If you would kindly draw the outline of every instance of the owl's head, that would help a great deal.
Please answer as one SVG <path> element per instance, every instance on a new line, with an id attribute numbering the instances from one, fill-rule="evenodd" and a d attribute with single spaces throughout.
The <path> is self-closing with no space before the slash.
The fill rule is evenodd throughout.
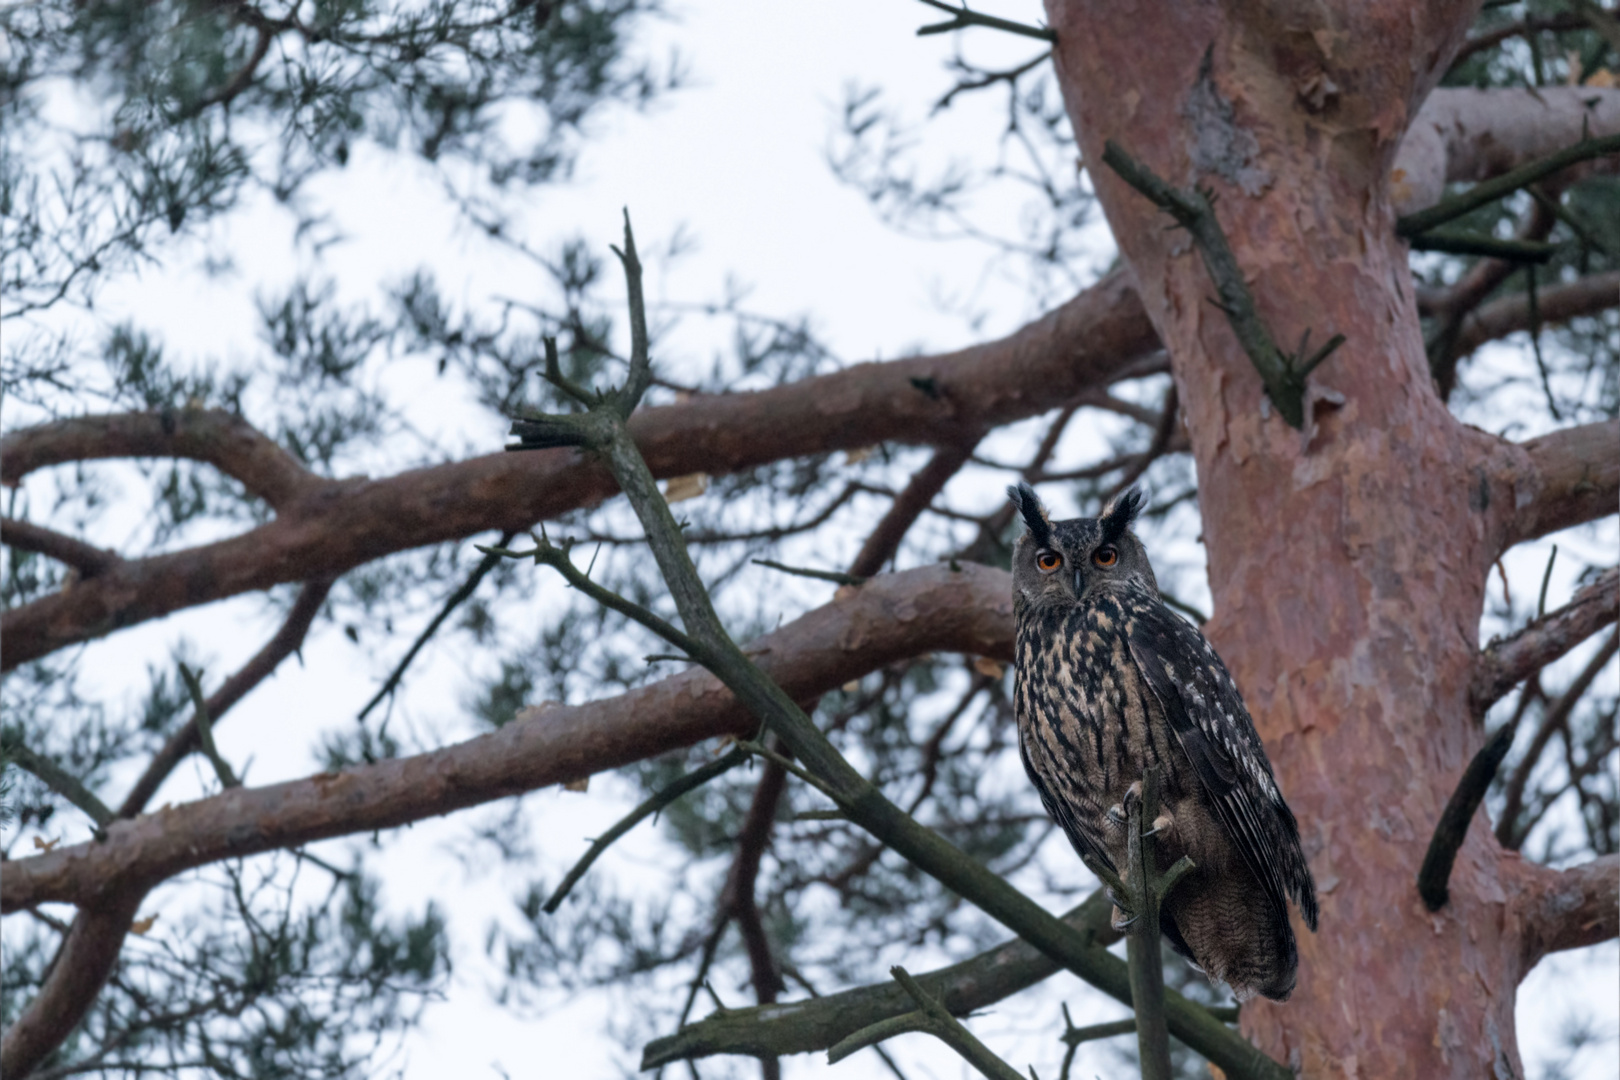
<path id="1" fill-rule="evenodd" d="M 1156 581 L 1144 547 L 1129 529 L 1144 502 L 1140 491 L 1133 487 L 1114 499 L 1099 517 L 1052 521 L 1035 491 L 1026 482 L 1007 489 L 1028 530 L 1017 542 L 1012 559 L 1015 605 L 1019 609 L 1077 605 L 1098 592 L 1139 586 L 1158 596 Z"/>

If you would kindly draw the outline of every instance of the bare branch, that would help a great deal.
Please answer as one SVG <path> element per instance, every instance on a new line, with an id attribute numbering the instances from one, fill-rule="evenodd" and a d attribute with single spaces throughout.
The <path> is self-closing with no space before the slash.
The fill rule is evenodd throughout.
<path id="1" fill-rule="evenodd" d="M 1541 179 L 1580 163 L 1620 152 L 1620 132 L 1606 135 L 1586 135 L 1576 142 L 1543 157 L 1528 162 L 1425 209 L 1398 218 L 1396 232 L 1402 237 L 1414 237 L 1516 191 Z"/>
<path id="2" fill-rule="evenodd" d="M 587 704 L 526 711 L 502 730 L 436 751 L 267 787 L 242 788 L 109 826 L 106 842 L 83 844 L 9 862 L 0 881 L 0 911 L 8 912 L 49 900 L 79 903 L 128 884 L 154 882 L 195 866 L 340 835 L 388 828 L 611 769 L 718 736 L 751 737 L 758 723 L 712 676 L 696 668 L 620 696 Z M 900 659 L 941 650 L 1012 659 L 1011 581 L 1005 572 L 964 563 L 958 571 L 937 565 L 884 576 L 750 644 L 748 650 L 767 674 L 797 700 L 806 700 Z"/>
<path id="3" fill-rule="evenodd" d="M 91 578 L 117 565 L 122 559 L 116 552 L 99 548 L 77 539 L 30 522 L 7 517 L 0 519 L 0 543 L 24 551 L 34 552 L 63 563 L 77 570 L 82 580 Z"/>
<path id="4" fill-rule="evenodd" d="M 919 1008 L 910 1016 L 917 1017 L 915 1030 L 924 1031 L 946 1043 L 988 1080 L 1024 1080 L 1018 1071 L 992 1052 L 934 998 L 930 996 L 903 967 L 891 967 L 891 974 Z M 877 1043 L 878 1039 L 862 1042 L 862 1033 L 855 1033 L 847 1042 L 854 1048 Z M 829 1061 L 837 1060 L 829 1053 Z"/>
<path id="5" fill-rule="evenodd" d="M 1620 89 L 1578 86 L 1503 89 L 1443 88 L 1431 92 L 1404 138 L 1391 174 L 1391 196 L 1399 214 L 1409 214 L 1439 202 L 1448 182 L 1481 182 L 1575 143 L 1586 136 L 1620 133 Z"/>
<path id="6" fill-rule="evenodd" d="M 1510 913 L 1517 923 L 1521 954 L 1520 974 L 1528 973 L 1542 957 L 1554 952 L 1584 947 L 1615 938 L 1620 925 L 1620 855 L 1610 854 L 1562 871 L 1527 863 L 1520 863 L 1520 888 L 1511 900 Z"/>
<path id="7" fill-rule="evenodd" d="M 1481 306 L 1462 319 L 1454 348 L 1456 356 L 1467 355 L 1488 341 L 1496 340 L 1517 332 L 1532 329 L 1532 321 L 1542 326 L 1563 324 L 1580 317 L 1594 315 L 1620 305 L 1620 271 L 1609 271 L 1590 275 L 1569 283 L 1537 289 L 1535 320 L 1533 320 L 1528 293 L 1511 294 Z"/>
<path id="8" fill-rule="evenodd" d="M 926 36 L 954 31 L 974 26 L 984 27 L 1049 42 L 1056 42 L 1056 35 L 1050 28 L 1033 26 L 968 10 L 964 1 L 959 7 L 936 0 L 922 0 L 923 3 L 952 15 L 950 20 L 921 27 L 917 32 L 918 36 Z"/>
<path id="9" fill-rule="evenodd" d="M 641 1064 L 643 1071 L 674 1062 L 721 1054 L 777 1056 L 826 1050 L 862 1028 L 906 1013 L 913 1007 L 909 998 L 892 981 L 763 1009 L 732 1009 L 719 1012 L 646 1045 Z M 1017 939 L 916 979 L 954 1015 L 962 1016 L 992 1005 L 1056 974 L 1061 968 L 1026 942 Z M 1100 889 L 1062 918 L 1097 946 L 1106 947 L 1121 937 L 1109 924 L 1113 901 Z"/>
<path id="10" fill-rule="evenodd" d="M 96 823 L 98 830 L 113 821 L 113 814 L 98 797 L 79 780 L 48 758 L 35 752 L 19 739 L 6 739 L 0 746 L 0 752 L 7 761 L 30 773 L 52 790 L 82 811 Z"/>
<path id="11" fill-rule="evenodd" d="M 1491 642 L 1476 658 L 1470 696 L 1476 716 L 1481 716 L 1514 686 L 1564 655 L 1581 642 L 1620 617 L 1620 568 L 1610 568 L 1576 593 L 1570 603 L 1533 621 L 1509 637 Z"/>
<path id="12" fill-rule="evenodd" d="M 733 471 L 804 454 L 863 447 L 885 440 L 934 445 L 950 445 L 979 431 L 1055 408 L 1127 372 L 1158 349 L 1157 337 L 1125 273 L 1119 272 L 1005 339 L 946 354 L 854 366 L 839 372 L 760 392 L 701 396 L 671 406 L 641 409 L 630 421 L 630 430 L 657 477 Z M 328 483 L 268 524 L 219 543 L 126 563 L 73 589 L 6 612 L 0 620 L 0 671 L 47 654 L 58 648 L 180 610 L 288 581 L 333 576 L 387 554 L 491 531 L 514 531 L 613 495 L 617 486 L 602 465 L 568 449 L 487 456 L 377 480 Z M 77 429 L 9 436 L 30 455 L 13 460 L 9 442 L 0 441 L 6 468 L 53 459 L 42 446 L 69 443 L 68 461 L 115 443 L 126 421 L 145 430 L 155 417 L 104 418 Z M 931 379 L 938 397 L 919 392 L 911 381 Z"/>
<path id="13" fill-rule="evenodd" d="M 182 458 L 208 463 L 244 485 L 248 492 L 280 510 L 304 494 L 331 483 L 312 473 L 293 456 L 238 415 L 224 410 L 168 409 L 157 412 L 102 415 L 60 420 L 13 432 L 0 439 L 0 484 L 15 486 L 30 473 L 41 468 L 73 462 L 119 458 Z"/>
<path id="14" fill-rule="evenodd" d="M 1561 430 L 1519 444 L 1501 443 L 1489 462 L 1481 462 L 1472 480 L 1479 488 L 1485 509 L 1495 511 L 1500 535 L 1489 561 L 1518 543 L 1614 514 L 1620 501 L 1620 421 L 1608 420 Z"/>

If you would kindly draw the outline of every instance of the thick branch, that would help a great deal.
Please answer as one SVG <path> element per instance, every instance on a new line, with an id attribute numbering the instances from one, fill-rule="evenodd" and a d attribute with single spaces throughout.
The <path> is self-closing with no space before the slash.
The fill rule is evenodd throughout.
<path id="1" fill-rule="evenodd" d="M 1391 193 L 1397 212 L 1405 215 L 1438 203 L 1448 182 L 1480 182 L 1576 143 L 1585 136 L 1620 133 L 1620 89 L 1560 86 L 1516 89 L 1440 88 L 1430 94 L 1401 144 L 1391 175 Z"/>
<path id="2" fill-rule="evenodd" d="M 1518 444 L 1501 443 L 1502 451 L 1470 481 L 1485 492 L 1486 509 L 1495 511 L 1501 532 L 1493 556 L 1522 542 L 1614 514 L 1620 501 L 1620 421 L 1609 420 L 1561 430 Z"/>
<path id="3" fill-rule="evenodd" d="M 1606 135 L 1586 137 L 1551 154 L 1524 164 L 1435 205 L 1397 220 L 1396 232 L 1403 237 L 1414 237 L 1567 168 L 1593 159 L 1620 153 L 1620 132 Z"/>
<path id="4" fill-rule="evenodd" d="M 118 956 L 126 934 L 145 894 L 145 889 L 135 888 L 117 892 L 82 910 L 66 934 L 40 991 L 5 1032 L 0 1048 L 0 1074 L 10 1077 L 24 1077 L 69 1036 L 104 984 Z"/>
<path id="5" fill-rule="evenodd" d="M 1536 322 L 1539 326 L 1558 325 L 1579 317 L 1594 315 L 1620 305 L 1620 270 L 1589 275 L 1569 283 L 1537 289 Z M 1485 343 L 1517 332 L 1533 329 L 1528 293 L 1517 293 L 1482 305 L 1464 318 L 1453 348 L 1457 356 L 1467 355 Z"/>
<path id="6" fill-rule="evenodd" d="M 10 433 L 0 440 L 0 484 L 15 486 L 30 473 L 44 467 L 75 462 L 121 458 L 184 458 L 208 463 L 243 484 L 249 493 L 280 509 L 304 494 L 328 482 L 312 473 L 293 456 L 238 415 L 223 410 L 167 409 L 157 412 L 89 416 L 56 421 Z"/>
<path id="7" fill-rule="evenodd" d="M 773 1007 L 721 1010 L 670 1035 L 648 1043 L 643 1052 L 642 1069 L 650 1069 L 681 1060 L 721 1054 L 777 1056 L 826 1050 L 863 1027 L 908 1013 L 914 1006 L 910 999 L 894 982 L 883 983 Z M 918 982 L 954 1015 L 963 1016 L 994 1004 L 1056 974 L 1061 968 L 1023 940 L 1016 939 L 961 962 L 918 977 Z M 1108 925 L 1113 903 L 1101 889 L 1063 918 L 1100 948 L 1113 943 L 1120 935 Z"/>
<path id="8" fill-rule="evenodd" d="M 1518 939 L 1521 944 L 1521 975 L 1530 971 L 1540 959 L 1550 953 L 1584 947 L 1615 938 L 1620 927 L 1620 855 L 1610 854 L 1562 871 L 1527 863 L 1521 863 L 1521 888 L 1513 900 L 1511 911 L 1519 923 Z"/>
<path id="9" fill-rule="evenodd" d="M 1123 271 L 1005 339 L 946 354 L 855 366 L 836 373 L 757 393 L 699 396 L 675 405 L 641 410 L 629 425 L 655 476 L 739 471 L 788 457 L 867 446 L 885 440 L 934 445 L 953 444 L 982 430 L 1058 407 L 1115 378 L 1157 348 L 1157 337 Z M 388 554 L 493 530 L 514 531 L 613 495 L 617 488 L 606 468 L 571 449 L 488 456 L 376 480 L 329 484 L 264 526 L 219 543 L 123 564 L 96 579 L 6 613 L 0 621 L 0 669 L 6 670 L 59 648 L 185 608 L 296 580 L 329 577 Z M 8 436 L 42 463 L 46 428 Z M 78 457 L 103 444 L 87 429 L 72 439 Z M 98 420 L 116 432 L 123 420 L 151 421 L 151 417 Z M 931 380 L 935 396 L 918 391 L 914 379 Z M 20 467 L 6 442 L 5 469 Z"/>
<path id="10" fill-rule="evenodd" d="M 1620 616 L 1620 569 L 1610 568 L 1576 593 L 1570 603 L 1530 623 L 1509 637 L 1493 641 L 1476 657 L 1470 695 L 1476 715 L 1481 716 L 1514 686 L 1564 655 L 1577 645 Z"/>
<path id="11" fill-rule="evenodd" d="M 1418 892 L 1430 911 L 1438 911 L 1449 900 L 1449 879 L 1456 855 L 1465 838 L 1472 819 L 1513 742 L 1514 724 L 1504 724 L 1473 757 L 1465 769 L 1437 824 L 1417 877 Z"/>
<path id="12" fill-rule="evenodd" d="M 8 912 L 49 900 L 78 903 L 223 859 L 399 825 L 601 772 L 718 736 L 750 737 L 758 723 L 710 674 L 694 669 L 620 696 L 582 705 L 530 710 L 501 730 L 441 750 L 267 787 L 243 788 L 111 825 L 105 842 L 82 844 L 7 863 L 0 881 L 0 910 Z M 1002 571 L 964 563 L 957 572 L 941 565 L 879 577 L 847 596 L 799 618 L 747 647 L 761 667 L 791 695 L 803 701 L 899 659 L 941 650 L 1012 659 L 1011 579 Z"/>
<path id="13" fill-rule="evenodd" d="M 82 579 L 91 578 L 117 565 L 122 559 L 116 552 L 96 547 L 80 540 L 30 522 L 7 517 L 0 519 L 0 543 L 20 550 L 34 552 L 63 563 L 77 571 Z"/>

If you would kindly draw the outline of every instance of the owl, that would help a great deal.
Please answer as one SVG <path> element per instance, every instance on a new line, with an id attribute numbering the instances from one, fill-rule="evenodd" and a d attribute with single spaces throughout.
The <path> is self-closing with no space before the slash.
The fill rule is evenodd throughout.
<path id="1" fill-rule="evenodd" d="M 1134 488 L 1115 500 L 1099 517 L 1052 522 L 1032 487 L 1022 484 L 1007 490 L 1028 528 L 1013 552 L 1013 580 L 1016 627 L 1015 706 L 1022 761 L 1047 810 L 1088 865 L 1120 873 L 1126 868 L 1126 799 L 1138 796 L 1145 767 L 1159 768 L 1161 795 L 1157 857 L 1164 870 L 1186 854 L 1197 865 L 1162 901 L 1160 929 L 1173 948 L 1243 1000 L 1258 994 L 1282 1002 L 1296 984 L 1298 954 L 1286 904 L 1292 897 L 1313 933 L 1319 919 L 1314 883 L 1300 845 L 1297 824 L 1277 785 L 1269 762 L 1233 679 L 1202 633 L 1163 604 L 1145 550 L 1130 528 L 1143 500 Z"/>

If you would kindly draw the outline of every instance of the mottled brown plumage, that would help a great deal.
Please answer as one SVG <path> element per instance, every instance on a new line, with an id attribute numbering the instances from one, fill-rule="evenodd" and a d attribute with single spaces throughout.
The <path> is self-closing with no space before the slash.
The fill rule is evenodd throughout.
<path id="1" fill-rule="evenodd" d="M 1285 1001 L 1295 986 L 1298 958 L 1286 906 L 1291 896 L 1313 932 L 1317 922 L 1316 891 L 1300 845 L 1296 821 L 1280 794 L 1260 740 L 1232 679 L 1202 633 L 1163 605 L 1145 550 L 1129 529 L 1141 502 L 1133 489 L 1096 518 L 1051 522 L 1031 487 L 1008 489 L 1029 528 L 1013 554 L 1014 600 L 1017 627 L 1015 702 L 1023 762 L 1047 809 L 1088 864 L 1119 872 L 1126 863 L 1123 800 L 1149 764 L 1160 768 L 1163 813 L 1170 818 L 1156 848 L 1163 868 L 1187 854 L 1197 865 L 1164 899 L 1160 928 L 1174 948 L 1244 999 L 1256 994 Z"/>

